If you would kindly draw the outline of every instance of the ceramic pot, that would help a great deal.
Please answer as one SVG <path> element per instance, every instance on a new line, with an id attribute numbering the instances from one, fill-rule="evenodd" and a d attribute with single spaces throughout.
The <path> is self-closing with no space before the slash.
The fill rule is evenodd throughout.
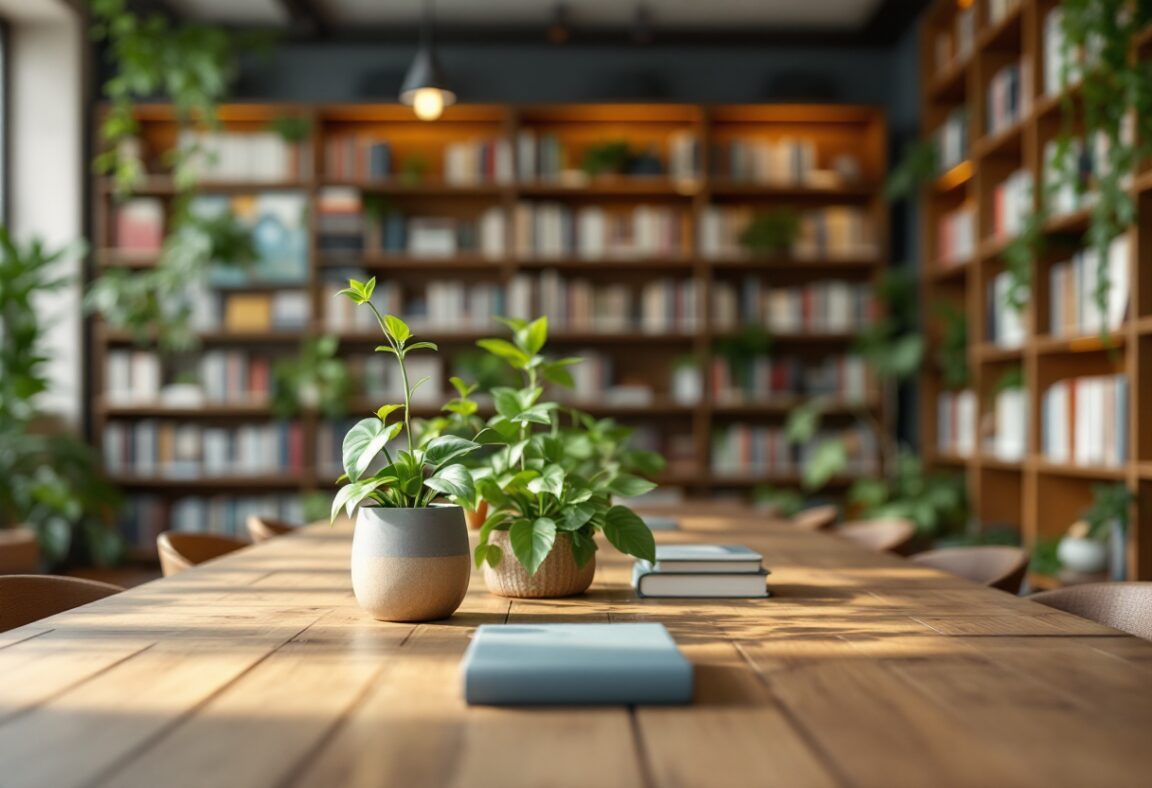
<path id="1" fill-rule="evenodd" d="M 477 530 L 481 529 L 488 515 L 489 506 L 486 501 L 481 500 L 478 504 L 476 511 L 465 509 L 464 513 L 468 528 L 471 530 Z"/>
<path id="2" fill-rule="evenodd" d="M 1064 568 L 1077 572 L 1084 573 L 1095 573 L 1103 571 L 1107 566 L 1109 554 L 1107 542 L 1101 540 L 1083 537 L 1064 536 L 1060 541 L 1057 550 L 1057 556 Z"/>
<path id="3" fill-rule="evenodd" d="M 490 592 L 500 596 L 514 598 L 554 598 L 576 595 L 585 592 L 591 584 L 595 573 L 595 554 L 583 568 L 578 567 L 572 554 L 570 536 L 565 533 L 558 533 L 552 549 L 534 575 L 530 575 L 514 556 L 507 531 L 492 531 L 489 542 L 502 550 L 503 558 L 495 568 L 485 563 L 483 569 L 486 584 Z"/>
<path id="4" fill-rule="evenodd" d="M 459 506 L 435 506 L 426 508 L 404 509 L 361 507 L 358 512 L 352 548 L 351 568 L 353 588 L 358 604 L 378 620 L 401 622 L 427 621 L 448 618 L 458 608 L 467 591 L 470 575 L 470 551 L 463 511 Z"/>

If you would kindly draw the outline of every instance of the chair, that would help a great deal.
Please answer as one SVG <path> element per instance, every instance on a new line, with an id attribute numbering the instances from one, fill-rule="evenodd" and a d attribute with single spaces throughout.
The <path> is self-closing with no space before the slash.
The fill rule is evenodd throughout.
<path id="1" fill-rule="evenodd" d="M 853 521 L 840 524 L 830 531 L 835 535 L 868 549 L 880 552 L 889 552 L 898 553 L 909 545 L 915 534 L 915 526 L 911 521 L 901 518 L 892 517 Z"/>
<path id="2" fill-rule="evenodd" d="M 249 545 L 249 543 L 234 538 L 212 534 L 190 533 L 168 531 L 160 534 L 157 538 L 157 545 L 162 570 L 165 577 L 171 576 Z"/>
<path id="3" fill-rule="evenodd" d="M 1027 597 L 1034 601 L 1096 622 L 1147 640 L 1152 640 L 1152 582 L 1113 582 L 1109 583 L 1088 583 L 1035 594 Z"/>
<path id="4" fill-rule="evenodd" d="M 912 556 L 908 559 L 916 564 L 929 567 L 1013 594 L 1018 594 L 1029 563 L 1029 555 L 1020 548 L 1008 546 L 965 546 L 925 551 Z"/>
<path id="5" fill-rule="evenodd" d="M 107 597 L 123 591 L 122 587 L 90 580 L 67 577 L 44 575 L 0 575 L 0 633 Z"/>
<path id="6" fill-rule="evenodd" d="M 294 532 L 299 526 L 280 520 L 252 515 L 248 517 L 246 524 L 248 533 L 253 543 L 260 543 L 276 537 Z"/>
<path id="7" fill-rule="evenodd" d="M 817 531 L 829 529 L 835 522 L 839 514 L 838 507 L 832 504 L 827 504 L 813 507 L 803 510 L 792 516 L 789 521 L 792 526 L 809 531 Z"/>

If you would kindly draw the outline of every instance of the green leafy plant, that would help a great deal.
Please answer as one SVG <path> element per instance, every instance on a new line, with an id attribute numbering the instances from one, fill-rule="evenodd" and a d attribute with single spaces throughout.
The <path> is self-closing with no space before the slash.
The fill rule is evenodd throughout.
<path id="1" fill-rule="evenodd" d="M 429 506 L 439 495 L 455 502 L 468 502 L 475 499 L 473 476 L 459 460 L 481 447 L 477 442 L 453 435 L 441 435 L 422 441 L 416 440 L 411 421 L 411 396 L 428 378 L 410 382 L 405 361 L 409 354 L 418 350 L 438 350 L 434 343 L 415 340 L 408 326 L 397 316 L 381 314 L 371 300 L 377 281 L 373 278 L 365 282 L 350 280 L 349 287 L 340 293 L 359 305 L 369 307 L 388 342 L 375 350 L 395 356 L 402 380 L 404 399 L 403 404 L 384 404 L 373 417 L 360 420 L 345 436 L 342 449 L 344 473 L 340 479 L 344 484 L 333 501 L 330 514 L 332 520 L 344 509 L 351 518 L 358 507 L 370 501 L 376 505 L 391 508 L 419 508 Z M 402 433 L 406 435 L 407 447 L 393 452 L 388 445 Z M 389 424 L 388 418 L 399 410 L 403 419 Z M 372 473 L 369 469 L 382 458 L 385 466 Z"/>
<path id="2" fill-rule="evenodd" d="M 1062 568 L 1062 563 L 1058 556 L 1060 538 L 1046 537 L 1037 540 L 1033 547 L 1029 570 L 1042 575 L 1054 576 L 1058 574 Z"/>
<path id="3" fill-rule="evenodd" d="M 277 134 L 286 142 L 294 144 L 299 144 L 308 140 L 312 133 L 312 123 L 309 118 L 297 115 L 282 115 L 273 119 L 269 125 L 270 129 Z"/>
<path id="4" fill-rule="evenodd" d="M 895 467 L 884 477 L 857 480 L 849 490 L 848 500 L 859 508 L 862 514 L 869 517 L 904 517 L 915 523 L 920 532 L 926 535 L 937 535 L 963 528 L 967 515 L 966 481 L 962 473 L 950 472 L 926 472 L 919 457 L 904 449 L 896 460 Z"/>
<path id="5" fill-rule="evenodd" d="M 628 142 L 624 140 L 613 140 L 590 145 L 585 149 L 581 166 L 582 170 L 588 175 L 593 177 L 605 174 L 620 174 L 625 171 L 632 157 Z"/>
<path id="6" fill-rule="evenodd" d="M 791 517 L 801 511 L 805 505 L 805 499 L 803 495 L 795 490 L 776 487 L 769 485 L 762 485 L 755 488 L 753 492 L 753 500 L 756 505 L 767 510 L 777 517 Z"/>
<path id="7" fill-rule="evenodd" d="M 914 141 L 904 147 L 900 160 L 888 176 L 885 186 L 886 195 L 889 200 L 902 200 L 916 197 L 920 186 L 940 173 L 939 156 L 935 141 L 928 139 Z"/>
<path id="8" fill-rule="evenodd" d="M 273 411 L 278 418 L 290 418 L 300 413 L 304 406 L 315 406 L 324 416 L 334 419 L 342 418 L 346 414 L 352 389 L 351 377 L 346 364 L 338 355 L 339 339 L 330 335 L 306 340 L 295 358 L 281 360 L 273 368 L 272 374 L 274 385 Z"/>
<path id="9" fill-rule="evenodd" d="M 968 360 L 968 322 L 965 313 L 950 304 L 938 304 L 934 311 L 940 316 L 943 324 L 943 331 L 936 353 L 936 360 L 945 387 L 952 389 L 961 389 L 968 385 L 970 380 L 970 370 Z"/>
<path id="10" fill-rule="evenodd" d="M 1135 496 L 1123 483 L 1093 485 L 1093 503 L 1083 514 L 1083 520 L 1089 524 L 1089 536 L 1096 539 L 1104 539 L 1109 536 L 1113 524 L 1117 523 L 1123 528 L 1128 527 L 1129 515 Z"/>
<path id="11" fill-rule="evenodd" d="M 567 387 L 573 383 L 568 368 L 580 360 L 575 358 L 550 359 L 542 353 L 547 339 L 547 318 L 531 321 L 505 320 L 512 332 L 512 341 L 500 338 L 482 339 L 478 345 L 506 362 L 523 377 L 521 388 L 499 387 L 492 391 L 496 412 L 476 440 L 502 446 L 490 459 L 490 474 L 476 481 L 476 496 L 489 504 L 489 515 L 481 529 L 474 557 L 477 565 L 499 566 L 504 552 L 489 540 L 494 530 L 507 531 L 514 557 L 533 576 L 556 544 L 560 534 L 568 534 L 574 561 L 583 568 L 598 550 L 593 535 L 600 530 L 616 548 L 629 555 L 654 561 L 656 544 L 645 522 L 628 507 L 612 503 L 612 496 L 634 496 L 650 491 L 656 485 L 625 470 L 629 467 L 657 467 L 651 456 L 641 452 L 629 453 L 623 446 L 624 434 L 612 422 L 599 422 L 576 415 L 571 429 L 561 429 L 558 404 L 541 400 L 544 380 Z"/>
<path id="12" fill-rule="evenodd" d="M 102 479 L 96 454 L 78 439 L 52 429 L 39 407 L 37 399 L 51 388 L 45 368 L 48 358 L 43 344 L 44 326 L 35 299 L 61 290 L 69 281 L 51 272 L 61 260 L 83 254 L 78 248 L 50 251 L 35 239 L 23 247 L 14 242 L 6 228 L 0 226 L 0 528 L 24 523 L 36 531 L 48 563 L 59 563 L 72 551 L 78 538 L 91 559 L 101 565 L 115 561 L 121 545 L 110 523 L 119 505 L 119 493 Z"/>
<path id="13" fill-rule="evenodd" d="M 738 242 L 754 256 L 769 256 L 783 254 L 789 252 L 798 238 L 800 231 L 800 218 L 794 210 L 783 208 L 766 211 L 762 211 L 755 214 L 740 234 Z"/>

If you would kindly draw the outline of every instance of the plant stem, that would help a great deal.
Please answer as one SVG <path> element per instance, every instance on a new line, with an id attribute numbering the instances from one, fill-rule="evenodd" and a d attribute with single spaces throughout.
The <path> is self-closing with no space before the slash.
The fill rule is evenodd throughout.
<path id="1" fill-rule="evenodd" d="M 414 452 L 414 448 L 410 417 L 410 392 L 406 368 L 404 362 L 403 349 L 402 345 L 392 337 L 388 331 L 383 317 L 370 299 L 365 302 L 373 312 L 381 329 L 390 346 L 394 349 L 400 369 L 404 391 L 404 421 L 408 447 L 410 453 Z"/>

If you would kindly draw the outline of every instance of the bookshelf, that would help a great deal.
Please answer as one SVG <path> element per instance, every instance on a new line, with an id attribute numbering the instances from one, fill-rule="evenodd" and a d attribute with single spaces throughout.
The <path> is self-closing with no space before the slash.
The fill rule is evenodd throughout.
<path id="1" fill-rule="evenodd" d="M 466 105 L 450 107 L 436 123 L 417 122 L 407 108 L 390 105 L 302 105 L 244 104 L 221 109 L 226 134 L 263 134 L 277 117 L 302 117 L 311 129 L 308 139 L 270 157 L 281 164 L 259 179 L 231 179 L 214 170 L 196 192 L 241 201 L 269 193 L 298 196 L 304 204 L 305 269 L 296 280 L 257 282 L 213 290 L 206 298 L 303 290 L 310 310 L 305 324 L 283 328 L 229 327 L 227 305 L 203 331 L 193 367 L 215 352 L 225 369 L 261 376 L 257 361 L 290 355 L 306 339 L 335 333 L 358 381 L 348 419 L 366 415 L 390 394 L 367 390 L 369 370 L 359 366 L 379 341 L 378 332 L 330 296 L 347 275 L 377 276 L 383 304 L 408 318 L 419 337 L 440 343 L 443 361 L 416 413 L 433 416 L 441 390 L 478 339 L 498 332 L 490 312 L 549 314 L 553 352 L 584 354 L 593 368 L 573 406 L 638 427 L 638 439 L 671 460 L 661 483 L 682 489 L 687 496 L 745 496 L 757 484 L 797 485 L 799 471 L 790 463 L 751 474 L 713 464 L 713 446 L 726 434 L 728 450 L 753 454 L 755 439 L 771 448 L 791 406 L 816 393 L 842 393 L 829 412 L 830 429 L 848 428 L 861 408 L 887 423 L 886 403 L 865 369 L 846 360 L 856 329 L 879 308 L 866 298 L 887 263 L 887 207 L 880 190 L 886 171 L 887 132 L 881 111 L 863 106 L 620 104 L 548 106 Z M 250 504 L 299 516 L 289 495 L 329 489 L 337 473 L 332 456 L 345 427 L 307 409 L 298 418 L 301 454 L 290 463 L 239 472 L 206 472 L 203 462 L 174 470 L 161 459 L 142 471 L 132 428 L 146 424 L 142 442 L 168 456 L 187 427 L 189 445 L 206 446 L 207 431 L 270 423 L 273 413 L 264 395 L 168 406 L 156 392 L 172 378 L 169 360 L 140 374 L 153 382 L 147 394 L 110 397 L 109 364 L 122 371 L 153 349 L 94 321 L 90 335 L 94 375 L 91 417 L 94 444 L 112 458 L 113 477 L 135 499 L 130 536 L 144 548 L 157 528 L 203 516 L 204 509 L 175 510 L 184 499 L 205 499 L 212 527 L 230 531 Z M 108 181 L 96 180 L 93 271 L 115 266 L 144 271 L 157 260 L 156 250 L 122 248 L 119 205 Z M 175 188 L 153 156 L 175 140 L 176 124 L 167 106 L 140 107 L 140 147 L 151 174 L 136 196 L 152 201 L 141 212 L 169 211 Z M 787 249 L 752 255 L 738 248 L 735 238 L 753 217 L 784 212 L 798 221 L 796 241 Z M 773 340 L 737 365 L 765 358 L 752 384 L 713 391 L 726 346 L 742 342 L 752 321 Z M 580 166 L 604 144 L 626 141 L 630 172 L 589 175 Z"/>
<path id="2" fill-rule="evenodd" d="M 1048 242 L 1032 273 L 1032 290 L 1018 327 L 999 326 L 1009 337 L 991 335 L 988 317 L 1009 234 L 997 236 L 997 188 L 1017 172 L 1027 173 L 1034 184 L 1042 183 L 1047 144 L 1061 132 L 1062 94 L 1046 71 L 1047 21 L 1058 0 L 1006 2 L 939 0 L 928 9 L 921 35 L 922 118 L 925 135 L 935 135 L 946 152 L 943 172 L 921 190 L 922 292 L 929 341 L 938 348 L 944 331 L 940 305 L 948 304 L 968 317 L 969 419 L 964 420 L 970 452 L 960 452 L 940 434 L 949 431 L 936 406 L 942 399 L 954 401 L 936 364 L 926 365 L 922 380 L 923 401 L 921 431 L 924 456 L 932 466 L 964 470 L 977 517 L 982 526 L 1009 525 L 1018 529 L 1026 546 L 1060 537 L 1091 501 L 1093 484 L 1120 481 L 1137 495 L 1125 550 L 1128 579 L 1152 580 L 1152 417 L 1140 406 L 1152 398 L 1152 334 L 1149 330 L 1152 240 L 1145 228 L 1152 222 L 1152 181 L 1146 171 L 1134 175 L 1138 220 L 1109 262 L 1116 265 L 1113 295 L 1118 313 L 1106 340 L 1096 328 L 1067 331 L 1068 317 L 1055 317 L 1085 300 L 1054 295 L 1054 270 L 1076 257 L 1089 222 L 1086 208 L 1068 205 L 1043 228 Z M 1107 462 L 1096 456 L 1053 461 L 1053 429 L 1044 429 L 1044 409 L 1053 387 L 1066 380 L 1123 375 L 1126 403 L 1096 407 L 1094 413 L 1119 412 L 1119 425 L 1099 427 L 1114 450 L 1117 442 L 1128 444 L 1123 462 Z M 1021 63 L 1018 112 L 991 120 L 994 84 L 1006 66 Z M 999 398 L 1007 380 L 1022 384 L 1014 404 Z M 1034 587 L 1059 585 L 1054 577 L 1033 576 Z M 1025 210 L 1032 210 L 1040 196 L 1038 187 L 1027 195 Z M 940 132 L 952 118 L 954 128 Z"/>

